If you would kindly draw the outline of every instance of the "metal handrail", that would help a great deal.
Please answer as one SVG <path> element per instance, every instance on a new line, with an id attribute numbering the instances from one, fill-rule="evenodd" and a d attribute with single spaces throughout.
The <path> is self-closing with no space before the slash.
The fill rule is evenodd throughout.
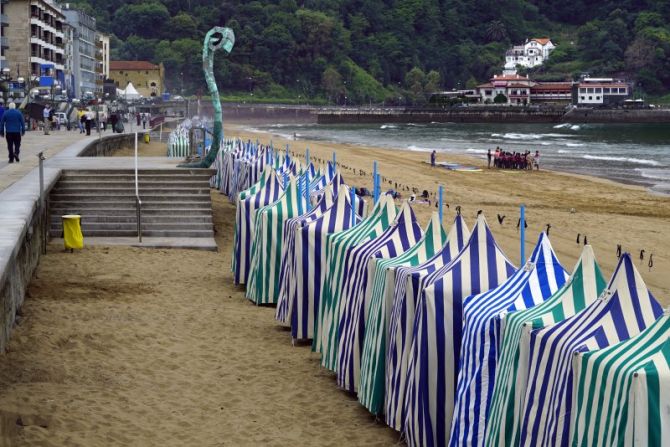
<path id="1" fill-rule="evenodd" d="M 135 158 L 134 162 L 135 168 L 135 181 L 136 203 L 137 232 L 138 240 L 141 244 L 142 241 L 142 209 L 141 211 L 142 203 L 139 194 L 138 169 L 138 134 L 139 133 L 135 132 Z"/>

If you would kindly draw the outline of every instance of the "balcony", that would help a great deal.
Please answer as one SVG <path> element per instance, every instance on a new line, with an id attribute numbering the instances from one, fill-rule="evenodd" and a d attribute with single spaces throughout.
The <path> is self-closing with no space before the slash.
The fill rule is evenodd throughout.
<path id="1" fill-rule="evenodd" d="M 8 37 L 3 36 L 1 37 L 0 38 L 0 47 L 2 47 L 4 49 L 8 49 L 9 47 Z"/>
<path id="2" fill-rule="evenodd" d="M 9 19 L 7 15 L 5 14 L 0 14 L 0 25 L 3 26 L 8 26 L 9 24 Z"/>

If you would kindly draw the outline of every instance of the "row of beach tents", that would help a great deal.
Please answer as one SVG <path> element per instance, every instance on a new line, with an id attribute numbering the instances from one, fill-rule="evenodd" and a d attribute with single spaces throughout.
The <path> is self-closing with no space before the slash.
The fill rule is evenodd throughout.
<path id="1" fill-rule="evenodd" d="M 368 205 L 345 182 L 334 160 L 321 170 L 313 165 L 306 154 L 304 163 L 271 147 L 231 139 L 217 158 L 214 186 L 236 203 L 233 265 L 234 283 L 246 285 L 246 297 L 257 304 L 275 304 L 278 323 L 291 327 L 292 338 L 312 340 L 312 350 L 321 354 L 321 365 L 335 373 L 339 388 L 356 394 L 361 405 L 401 433 L 409 446 L 635 446 L 670 445 L 670 317 L 647 288 L 629 254 L 623 253 L 609 282 L 605 278 L 588 244 L 571 272 L 560 263 L 545 232 L 540 234 L 533 252 L 521 267 L 514 266 L 497 244 L 483 214 L 479 214 L 471 229 L 459 213 L 447 229 L 436 212 L 423 229 L 408 202 L 397 207 L 391 196 L 375 194 L 376 203 Z"/>

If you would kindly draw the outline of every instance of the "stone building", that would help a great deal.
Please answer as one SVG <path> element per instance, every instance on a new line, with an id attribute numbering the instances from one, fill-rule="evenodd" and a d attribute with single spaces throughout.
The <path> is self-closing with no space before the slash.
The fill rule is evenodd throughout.
<path id="1" fill-rule="evenodd" d="M 72 74 L 74 81 L 74 96 L 79 98 L 86 97 L 91 97 L 102 91 L 102 83 L 98 84 L 97 38 L 96 25 L 95 19 L 87 14 L 67 4 L 63 12 L 68 25 L 72 28 Z"/>
<path id="2" fill-rule="evenodd" d="M 117 88 L 124 90 L 129 83 L 132 83 L 139 93 L 141 95 L 145 97 L 160 96 L 164 89 L 164 68 L 161 62 L 158 66 L 147 61 L 110 61 L 110 78 L 114 80 Z"/>

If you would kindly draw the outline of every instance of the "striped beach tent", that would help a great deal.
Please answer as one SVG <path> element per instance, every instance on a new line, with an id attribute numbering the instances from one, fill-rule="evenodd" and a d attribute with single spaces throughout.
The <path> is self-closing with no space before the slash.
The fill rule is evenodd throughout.
<path id="1" fill-rule="evenodd" d="M 501 331 L 502 317 L 505 313 L 531 308 L 547 300 L 565 284 L 568 274 L 559 263 L 547 235 L 543 232 L 539 237 L 537 244 L 526 264 L 499 286 L 484 293 L 472 295 L 465 300 L 463 306 L 463 333 L 450 439 L 449 446 L 483 446 L 490 399 L 496 378 L 496 362 Z"/>
<path id="2" fill-rule="evenodd" d="M 357 216 L 351 216 L 354 212 L 350 199 L 349 187 L 341 183 L 336 199 L 335 204 L 315 220 L 296 230 L 295 239 L 294 262 L 297 267 L 293 270 L 294 276 L 287 278 L 288 294 L 285 318 L 290 320 L 292 338 L 297 339 L 313 339 L 315 322 L 319 307 L 319 300 L 326 275 L 326 239 L 328 235 L 346 230 L 360 223 L 361 219 Z"/>
<path id="3" fill-rule="evenodd" d="M 326 239 L 326 275 L 319 299 L 319 317 L 315 320 L 314 337 L 312 346 L 313 350 L 322 354 L 321 364 L 331 370 L 335 371 L 337 349 L 336 348 L 337 332 L 339 321 L 339 304 L 345 272 L 349 269 L 345 262 L 346 251 L 351 247 L 377 237 L 385 231 L 396 217 L 397 211 L 393 199 L 389 196 L 382 196 L 370 215 L 357 226 L 341 232 L 328 235 Z"/>
<path id="4" fill-rule="evenodd" d="M 577 354 L 573 359 L 574 388 L 575 402 L 571 427 L 571 446 L 597 447 L 615 445 L 625 447 L 670 445 L 670 357 L 670 314 L 667 310 L 664 315 L 637 336 L 608 348 Z"/>
<path id="5" fill-rule="evenodd" d="M 492 289 L 506 281 L 516 270 L 496 244 L 483 216 L 481 214 L 467 245 L 451 263 L 430 275 L 419 297 L 413 329 L 413 340 L 410 354 L 405 401 L 406 411 L 404 428 L 407 441 L 410 446 L 443 446 L 447 444 L 451 425 L 461 347 L 463 302 L 468 296 Z"/>
<path id="6" fill-rule="evenodd" d="M 279 291 L 279 278 L 284 225 L 284 221 L 293 217 L 303 214 L 307 209 L 307 202 L 298 185 L 303 176 L 291 178 L 287 188 L 277 201 L 256 211 L 254 237 L 251 249 L 251 260 L 249 270 L 249 281 L 246 292 L 246 297 L 257 304 L 273 304 L 277 302 Z"/>
<path id="7" fill-rule="evenodd" d="M 413 210 L 407 200 L 402 206 L 401 210 L 393 224 L 381 236 L 351 248 L 346 252 L 348 268 L 344 277 L 345 281 L 343 294 L 340 303 L 337 348 L 337 365 L 336 369 L 338 385 L 345 390 L 356 392 L 360 375 L 360 363 L 361 349 L 365 332 L 366 310 L 368 305 L 366 289 L 371 288 L 374 279 L 375 265 L 370 261 L 374 258 L 383 259 L 396 258 L 416 246 L 424 236 Z M 432 233 L 429 237 L 432 241 L 435 232 L 441 231 L 441 225 L 437 222 L 439 229 L 429 228 Z"/>
<path id="8" fill-rule="evenodd" d="M 545 328 L 533 330 L 530 334 L 528 365 L 528 380 L 520 425 L 520 444 L 526 446 L 567 446 L 569 441 L 569 428 L 573 401 L 572 390 L 573 379 L 571 363 L 574 352 L 600 349 L 628 339 L 638 334 L 653 323 L 662 313 L 662 308 L 649 291 L 632 261 L 630 255 L 626 253 L 621 258 L 613 276 L 600 298 L 581 312 L 572 317 Z"/>
<path id="9" fill-rule="evenodd" d="M 485 445 L 501 447 L 518 444 L 518 439 L 515 443 L 512 438 L 514 419 L 519 417 L 521 398 L 515 397 L 524 392 L 515 385 L 519 374 L 525 374 L 525 371 L 519 371 L 519 346 L 523 326 L 536 319 L 543 318 L 552 324 L 574 315 L 595 301 L 605 287 L 606 282 L 597 263 L 591 245 L 586 245 L 566 284 L 548 300 L 532 308 L 502 314 L 502 324 L 494 386 L 488 415 Z"/>
<path id="10" fill-rule="evenodd" d="M 255 228 L 255 212 L 265 206 L 276 201 L 283 192 L 281 183 L 273 168 L 267 167 L 257 184 L 239 194 L 237 199 L 235 228 L 234 233 L 234 250 L 232 258 L 232 268 L 235 284 L 246 284 L 248 277 L 251 247 Z"/>
<path id="11" fill-rule="evenodd" d="M 333 205 L 335 199 L 332 186 L 330 185 L 324 189 L 319 201 L 311 211 L 296 217 L 289 219 L 284 222 L 284 241 L 282 249 L 282 255 L 279 279 L 279 292 L 276 313 L 276 319 L 286 324 L 291 323 L 287 317 L 288 313 L 288 299 L 291 287 L 295 287 L 294 281 L 295 279 L 295 271 L 299 266 L 300 259 L 296 259 L 295 252 L 295 236 L 298 229 L 317 219 L 328 209 Z"/>
<path id="12" fill-rule="evenodd" d="M 431 259 L 416 267 L 401 267 L 397 269 L 390 314 L 388 325 L 388 347 L 385 368 L 385 410 L 386 423 L 396 430 L 401 431 L 404 424 L 404 402 L 408 364 L 411 344 L 413 339 L 413 327 L 416 305 L 421 288 L 421 282 L 432 273 L 446 265 L 459 254 L 470 238 L 470 232 L 460 214 L 456 217 L 449 233 L 446 245 Z"/>
<path id="13" fill-rule="evenodd" d="M 360 382 L 357 387 L 359 402 L 374 414 L 379 414 L 383 413 L 384 395 L 384 378 L 388 324 L 395 287 L 396 275 L 399 269 L 404 266 L 410 267 L 419 265 L 434 257 L 444 246 L 447 240 L 447 234 L 444 230 L 437 213 L 433 213 L 431 219 L 422 239 L 413 247 L 401 255 L 390 259 L 371 258 L 368 267 L 371 274 L 365 292 L 365 312 L 366 316 L 361 361 Z"/>

